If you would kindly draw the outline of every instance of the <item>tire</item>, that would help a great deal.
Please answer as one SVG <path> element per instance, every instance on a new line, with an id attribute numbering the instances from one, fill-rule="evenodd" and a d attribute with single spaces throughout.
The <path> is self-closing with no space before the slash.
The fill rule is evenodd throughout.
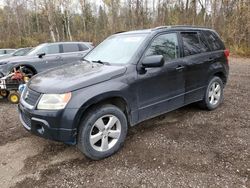
<path id="1" fill-rule="evenodd" d="M 126 117 L 122 110 L 117 107 L 113 105 L 101 105 L 103 106 L 98 106 L 90 110 L 82 121 L 79 128 L 77 146 L 81 152 L 85 154 L 89 158 L 93 160 L 99 160 L 110 156 L 117 152 L 123 145 L 126 137 L 127 133 L 128 126 Z"/>
<path id="2" fill-rule="evenodd" d="M 209 110 L 213 110 L 217 108 L 223 101 L 224 95 L 223 88 L 224 90 L 224 85 L 222 81 L 219 77 L 215 76 L 209 82 L 208 86 L 207 86 L 204 98 L 199 104 L 201 108 Z M 217 88 L 219 89 L 216 89 Z"/>
<path id="3" fill-rule="evenodd" d="M 18 92 L 12 92 L 14 93 L 10 93 L 8 97 L 8 101 L 12 103 L 13 104 L 18 104 L 20 99 L 20 96 Z"/>
<path id="4" fill-rule="evenodd" d="M 9 91 L 7 90 L 0 90 L 0 96 L 4 97 L 2 98 L 7 98 L 9 94 Z"/>

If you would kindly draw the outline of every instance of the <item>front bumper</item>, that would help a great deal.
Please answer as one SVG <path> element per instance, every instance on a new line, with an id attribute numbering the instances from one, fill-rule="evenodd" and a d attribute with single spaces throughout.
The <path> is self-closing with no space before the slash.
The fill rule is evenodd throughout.
<path id="1" fill-rule="evenodd" d="M 70 144 L 76 144 L 76 134 L 77 132 L 75 127 L 74 126 L 74 118 L 76 117 L 77 111 L 76 109 L 66 109 L 58 111 L 33 110 L 27 108 L 23 105 L 20 103 L 18 107 L 19 115 L 20 120 L 26 130 L 38 136 L 48 139 L 65 143 Z"/>

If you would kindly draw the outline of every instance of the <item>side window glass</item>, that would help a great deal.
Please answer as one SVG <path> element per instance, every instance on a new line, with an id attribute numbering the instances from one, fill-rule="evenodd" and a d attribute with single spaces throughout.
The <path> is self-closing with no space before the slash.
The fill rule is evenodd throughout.
<path id="1" fill-rule="evenodd" d="M 79 48 L 77 44 L 63 44 L 63 51 L 64 53 L 75 52 L 79 51 Z"/>
<path id="2" fill-rule="evenodd" d="M 4 50 L 0 50 L 0 53 L 1 55 L 4 54 Z"/>
<path id="3" fill-rule="evenodd" d="M 218 38 L 215 33 L 214 33 L 210 31 L 204 31 L 204 35 L 205 35 L 207 40 L 213 51 L 222 49 L 222 47 L 220 43 L 220 39 L 218 39 Z"/>
<path id="4" fill-rule="evenodd" d="M 47 47 L 47 53 L 45 52 L 47 54 L 56 54 L 60 52 L 59 47 L 59 45 L 51 45 Z"/>
<path id="5" fill-rule="evenodd" d="M 184 54 L 185 56 L 194 55 L 200 53 L 201 53 L 200 44 L 199 40 L 198 35 L 195 31 L 195 33 L 191 32 L 193 33 L 181 33 L 181 35 L 183 42 L 183 46 Z"/>
<path id="6" fill-rule="evenodd" d="M 177 34 L 175 33 L 171 33 L 169 34 L 165 34 L 161 35 L 154 39 L 149 48 L 146 52 L 146 56 L 159 55 L 163 55 L 165 59 L 165 60 L 169 60 L 176 59 L 178 56 L 178 45 Z"/>
<path id="7" fill-rule="evenodd" d="M 202 33 L 197 34 L 199 35 L 200 42 L 201 52 L 209 52 L 210 50 L 209 45 L 208 45 L 206 40 L 204 36 L 203 37 Z"/>

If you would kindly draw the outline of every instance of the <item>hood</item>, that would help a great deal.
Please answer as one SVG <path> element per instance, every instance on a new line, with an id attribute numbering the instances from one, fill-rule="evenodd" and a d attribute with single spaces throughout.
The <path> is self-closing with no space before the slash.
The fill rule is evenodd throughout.
<path id="1" fill-rule="evenodd" d="M 74 64 L 58 67 L 44 73 L 41 73 L 33 77 L 29 82 L 28 87 L 33 90 L 42 93 L 49 93 L 54 94 L 61 93 L 65 93 L 80 89 L 86 87 L 102 82 L 109 80 L 120 75 L 124 74 L 126 70 L 126 66 L 119 66 L 103 65 L 95 63 L 91 64 L 86 62 L 79 62 Z"/>
<path id="2" fill-rule="evenodd" d="M 39 58 L 36 56 L 15 56 L 13 57 L 12 55 L 11 57 L 7 57 L 2 59 L 0 57 L 0 65 L 11 63 L 19 62 L 23 61 L 27 61 Z"/>

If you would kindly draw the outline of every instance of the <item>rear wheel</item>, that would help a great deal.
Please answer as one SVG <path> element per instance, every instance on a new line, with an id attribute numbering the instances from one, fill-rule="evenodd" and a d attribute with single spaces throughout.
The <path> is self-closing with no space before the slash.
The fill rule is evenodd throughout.
<path id="1" fill-rule="evenodd" d="M 0 96 L 4 97 L 2 98 L 7 98 L 9 94 L 9 91 L 7 90 L 0 90 Z"/>
<path id="2" fill-rule="evenodd" d="M 122 146 L 125 140 L 127 132 L 127 120 L 125 115 L 120 109 L 115 106 L 111 105 L 103 105 L 91 110 L 88 114 L 83 120 L 81 124 L 79 129 L 78 140 L 78 148 L 88 157 L 94 160 L 99 160 L 110 156 L 119 150 Z"/>
<path id="3" fill-rule="evenodd" d="M 222 103 L 223 99 L 223 91 L 224 85 L 222 81 L 219 77 L 215 76 L 210 81 L 206 90 L 206 92 L 203 101 L 201 101 L 200 106 L 209 110 L 213 110 L 215 109 Z"/>

